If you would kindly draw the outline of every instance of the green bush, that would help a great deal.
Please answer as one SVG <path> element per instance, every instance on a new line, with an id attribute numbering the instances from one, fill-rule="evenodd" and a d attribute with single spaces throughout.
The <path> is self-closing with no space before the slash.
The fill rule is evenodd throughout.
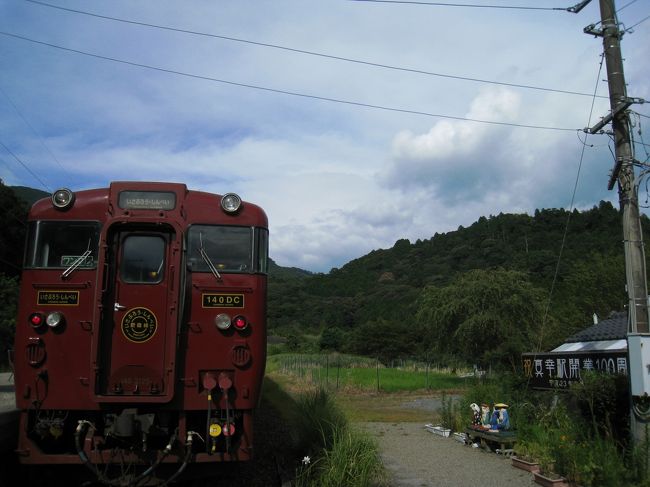
<path id="1" fill-rule="evenodd" d="M 516 427 L 518 440 L 516 448 L 518 456 L 524 456 L 539 462 L 543 470 L 556 472 L 575 484 L 585 487 L 650 486 L 648 478 L 648 443 L 632 447 L 627 444 L 629 432 L 629 411 L 625 377 L 595 373 L 584 373 L 581 383 L 573 385 L 570 391 L 532 391 L 523 379 L 506 375 L 493 379 L 478 381 L 469 387 L 461 404 L 462 411 L 472 402 L 492 402 L 499 400 L 509 404 L 511 426 Z"/>

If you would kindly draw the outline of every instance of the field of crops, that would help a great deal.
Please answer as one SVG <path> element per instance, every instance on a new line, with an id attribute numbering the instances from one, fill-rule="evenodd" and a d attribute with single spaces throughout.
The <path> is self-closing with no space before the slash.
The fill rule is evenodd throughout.
<path id="1" fill-rule="evenodd" d="M 387 366 L 374 359 L 340 354 L 279 354 L 268 357 L 267 364 L 267 374 L 284 376 L 295 382 L 328 389 L 385 392 L 440 390 L 457 390 L 466 387 L 467 378 L 446 369 L 435 368 L 430 364 L 402 361 L 396 362 Z"/>

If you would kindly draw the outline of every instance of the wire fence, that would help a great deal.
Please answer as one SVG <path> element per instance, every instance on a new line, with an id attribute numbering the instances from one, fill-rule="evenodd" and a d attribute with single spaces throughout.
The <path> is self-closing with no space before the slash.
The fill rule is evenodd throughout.
<path id="1" fill-rule="evenodd" d="M 479 371 L 465 370 L 455 370 L 430 362 L 411 360 L 395 360 L 385 365 L 378 359 L 369 358 L 340 354 L 280 354 L 269 357 L 270 370 L 301 380 L 308 384 L 329 389 L 338 389 L 348 387 L 387 392 L 402 390 L 441 390 L 463 387 L 467 379 L 482 375 Z"/>

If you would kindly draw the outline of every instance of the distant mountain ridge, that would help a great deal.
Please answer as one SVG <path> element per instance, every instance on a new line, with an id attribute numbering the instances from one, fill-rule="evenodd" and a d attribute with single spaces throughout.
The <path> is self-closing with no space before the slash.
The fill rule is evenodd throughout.
<path id="1" fill-rule="evenodd" d="M 40 190 L 28 187 L 22 186 L 8 186 L 14 193 L 17 197 L 26 203 L 28 207 L 32 205 L 37 201 L 43 198 L 50 197 L 50 193 Z"/>

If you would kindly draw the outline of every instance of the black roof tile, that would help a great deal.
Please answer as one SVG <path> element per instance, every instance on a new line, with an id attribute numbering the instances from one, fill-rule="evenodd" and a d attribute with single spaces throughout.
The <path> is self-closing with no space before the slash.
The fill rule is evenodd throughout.
<path id="1" fill-rule="evenodd" d="M 627 311 L 613 313 L 607 318 L 592 326 L 581 331 L 566 339 L 564 343 L 569 343 L 594 341 L 625 339 L 627 335 Z"/>

